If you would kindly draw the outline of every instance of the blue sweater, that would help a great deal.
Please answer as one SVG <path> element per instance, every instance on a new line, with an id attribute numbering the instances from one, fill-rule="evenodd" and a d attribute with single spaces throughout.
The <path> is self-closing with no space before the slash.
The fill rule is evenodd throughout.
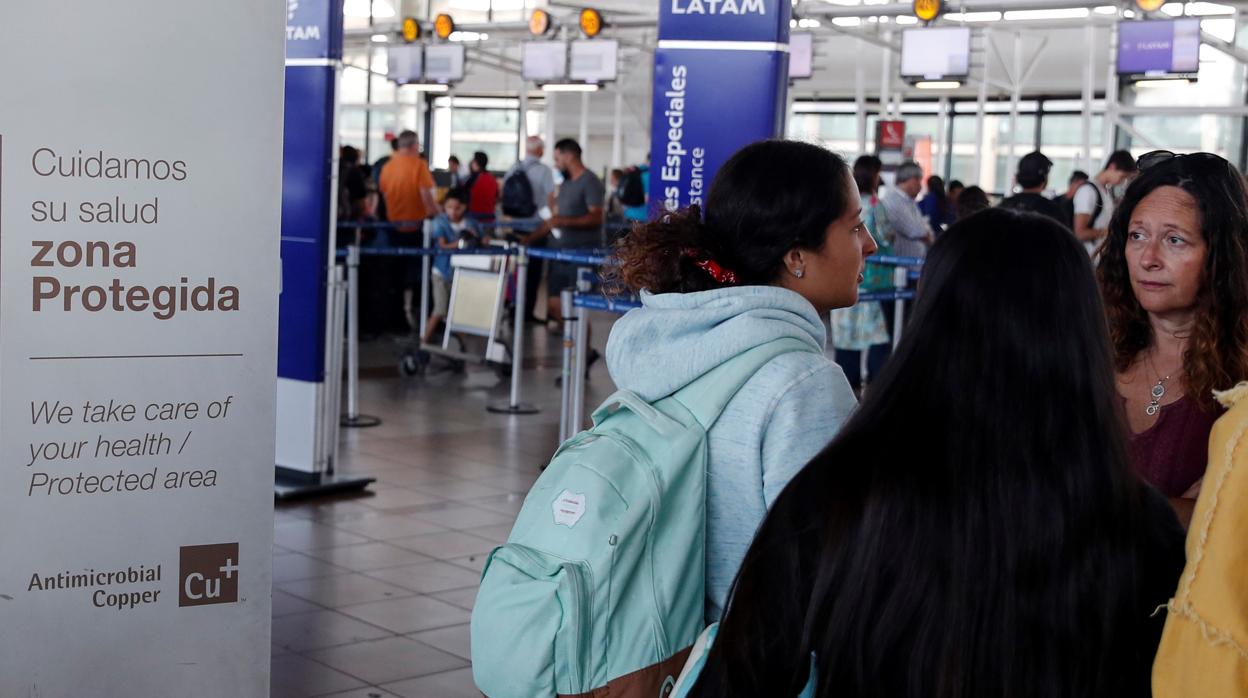
<path id="1" fill-rule="evenodd" d="M 707 484 L 706 601 L 708 622 L 718 621 L 724 609 L 726 598 L 747 549 L 768 508 L 792 477 L 829 442 L 857 404 L 841 368 L 822 354 L 826 346 L 826 328 L 813 306 L 800 295 L 778 287 L 750 286 L 687 294 L 643 294 L 643 308 L 628 313 L 615 324 L 607 345 L 607 364 L 616 387 L 632 391 L 650 402 L 671 394 L 721 363 L 756 346 L 784 337 L 799 338 L 821 353 L 800 352 L 780 356 L 759 371 L 734 398 L 709 434 L 709 459 Z"/>

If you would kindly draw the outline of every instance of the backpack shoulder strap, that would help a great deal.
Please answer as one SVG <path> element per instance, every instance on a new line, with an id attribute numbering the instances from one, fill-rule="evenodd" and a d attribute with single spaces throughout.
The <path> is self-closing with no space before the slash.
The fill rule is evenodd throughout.
<path id="1" fill-rule="evenodd" d="M 815 349 L 808 343 L 794 338 L 784 338 L 769 342 L 749 350 L 718 366 L 675 393 L 672 397 L 685 406 L 705 429 L 709 430 L 719 418 L 723 411 L 739 391 L 760 369 L 779 356 L 794 352 L 806 352 L 815 353 Z"/>
<path id="2" fill-rule="evenodd" d="M 1090 180 L 1081 185 L 1084 187 L 1091 187 L 1096 198 L 1096 202 L 1089 220 L 1089 227 L 1095 226 L 1095 222 L 1099 217 L 1104 208 L 1103 198 L 1099 188 Z"/>

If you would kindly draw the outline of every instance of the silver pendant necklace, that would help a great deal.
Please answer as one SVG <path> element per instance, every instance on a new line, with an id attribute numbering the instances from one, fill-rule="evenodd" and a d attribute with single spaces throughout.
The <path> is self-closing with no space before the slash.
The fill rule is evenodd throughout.
<path id="1" fill-rule="evenodd" d="M 1172 377 L 1168 375 L 1159 380 L 1155 386 L 1151 390 L 1151 394 L 1152 398 L 1148 404 L 1145 411 L 1148 416 L 1155 416 L 1160 410 L 1160 401 L 1166 395 L 1165 383 Z"/>

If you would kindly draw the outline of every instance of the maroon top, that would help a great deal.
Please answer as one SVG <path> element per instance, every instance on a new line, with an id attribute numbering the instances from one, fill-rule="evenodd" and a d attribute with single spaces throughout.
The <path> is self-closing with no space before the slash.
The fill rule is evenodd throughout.
<path id="1" fill-rule="evenodd" d="M 1222 410 L 1205 411 L 1192 397 L 1185 395 L 1176 402 L 1162 407 L 1156 422 L 1147 430 L 1131 436 L 1129 443 L 1129 454 L 1135 468 L 1146 481 L 1167 497 L 1178 498 L 1187 492 L 1203 475 L 1207 466 L 1209 437 L 1213 425 L 1221 415 Z"/>

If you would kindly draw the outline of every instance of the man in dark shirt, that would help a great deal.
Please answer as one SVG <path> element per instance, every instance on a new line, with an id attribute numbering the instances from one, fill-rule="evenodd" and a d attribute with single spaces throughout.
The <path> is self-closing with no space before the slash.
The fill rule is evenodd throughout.
<path id="1" fill-rule="evenodd" d="M 1050 217 L 1069 228 L 1069 223 L 1059 203 L 1046 197 L 1042 193 L 1047 186 L 1049 173 L 1052 167 L 1052 161 L 1037 150 L 1026 155 L 1019 161 L 1016 176 L 1016 182 L 1022 191 L 1001 202 L 1000 207 L 1036 213 Z"/>

